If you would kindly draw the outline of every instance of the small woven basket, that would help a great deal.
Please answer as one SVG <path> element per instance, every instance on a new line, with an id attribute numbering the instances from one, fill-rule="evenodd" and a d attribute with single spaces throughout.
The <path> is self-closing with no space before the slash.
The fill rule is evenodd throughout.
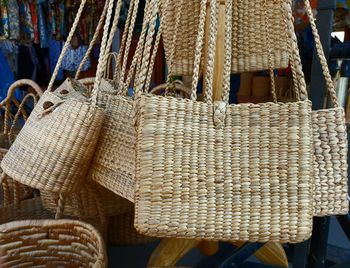
<path id="1" fill-rule="evenodd" d="M 135 228 L 133 224 L 134 220 L 134 212 L 133 211 L 126 213 L 122 214 L 112 217 L 110 217 L 108 227 L 108 242 L 113 245 L 119 246 L 136 245 L 142 244 L 151 243 L 157 240 L 157 238 L 151 237 L 146 236 L 138 233 Z"/>
<path id="2" fill-rule="evenodd" d="M 26 221 L 19 221 L 7 223 L 0 226 L 0 248 L 2 252 L 1 263 L 6 267 L 87 267 L 102 268 L 107 267 L 106 249 L 102 238 L 95 228 L 88 224 L 79 221 L 69 220 L 28 220 Z"/>

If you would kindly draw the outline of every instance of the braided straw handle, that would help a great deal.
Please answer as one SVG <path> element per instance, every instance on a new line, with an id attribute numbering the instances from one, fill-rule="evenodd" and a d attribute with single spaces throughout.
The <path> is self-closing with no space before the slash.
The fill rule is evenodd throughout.
<path id="1" fill-rule="evenodd" d="M 200 73 L 200 68 L 201 56 L 202 54 L 205 29 L 206 12 L 206 8 L 207 0 L 201 0 L 200 11 L 198 30 L 197 41 L 196 39 L 195 57 L 194 62 L 193 75 L 191 91 L 191 99 L 192 101 L 196 101 L 197 97 L 197 87 L 199 79 Z"/>
<path id="2" fill-rule="evenodd" d="M 93 37 L 89 45 L 88 49 L 85 54 L 83 59 L 79 66 L 75 76 L 75 79 L 78 80 L 80 76 L 81 72 L 87 61 L 91 53 L 93 48 L 96 43 L 103 25 L 106 15 L 108 7 L 109 1 L 111 0 L 106 0 L 105 3 L 103 11 L 100 18 Z"/>
<path id="3" fill-rule="evenodd" d="M 122 0 L 118 0 L 115 10 L 115 13 L 111 29 L 109 34 L 109 29 L 111 22 L 112 15 L 114 3 L 114 1 L 110 1 L 108 5 L 108 9 L 105 22 L 102 40 L 99 60 L 97 68 L 96 77 L 94 85 L 92 92 L 92 99 L 93 103 L 97 103 L 97 97 L 99 85 L 103 76 L 103 74 L 107 64 L 109 50 L 110 50 L 117 27 L 119 19 L 120 12 L 122 4 Z"/>
<path id="4" fill-rule="evenodd" d="M 4 107 L 5 109 L 4 120 L 4 134 L 8 136 L 11 141 L 11 139 L 10 138 L 13 132 L 15 126 L 19 118 L 19 115 L 22 114 L 25 120 L 27 116 L 24 109 L 24 105 L 29 98 L 33 98 L 35 104 L 37 100 L 37 96 L 42 96 L 43 92 L 38 84 L 37 85 L 34 81 L 27 79 L 22 79 L 15 82 L 9 87 L 7 95 L 5 99 L 0 103 L 0 107 Z M 10 114 L 11 102 L 15 91 L 18 87 L 22 87 L 20 86 L 28 86 L 34 90 L 36 94 L 36 95 L 31 93 L 27 94 L 21 102 L 15 115 L 13 122 L 9 126 Z"/>
<path id="5" fill-rule="evenodd" d="M 87 0 L 82 0 L 80 5 L 76 16 L 69 34 L 58 60 L 53 73 L 47 89 L 48 91 L 52 91 L 53 90 L 53 86 L 56 79 L 63 60 L 66 53 L 70 44 L 79 22 Z"/>
<path id="6" fill-rule="evenodd" d="M 322 69 L 327 89 L 332 99 L 334 107 L 339 108 L 337 107 L 341 107 L 341 106 L 337 98 L 335 89 L 329 70 L 327 60 L 325 56 L 323 48 L 321 43 L 320 38 L 312 11 L 311 5 L 309 0 L 304 0 L 307 15 L 309 19 L 311 28 L 312 28 L 312 32 L 314 37 L 316 50 Z"/>

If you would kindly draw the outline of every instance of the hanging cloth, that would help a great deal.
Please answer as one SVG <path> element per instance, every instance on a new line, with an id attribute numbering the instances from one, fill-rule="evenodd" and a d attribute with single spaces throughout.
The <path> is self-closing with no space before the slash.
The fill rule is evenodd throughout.
<path id="1" fill-rule="evenodd" d="M 23 43 L 31 43 L 34 39 L 34 30 L 33 28 L 31 15 L 29 3 L 27 1 L 23 0 L 19 0 L 18 3 L 19 7 L 20 27 L 20 41 Z"/>
<path id="2" fill-rule="evenodd" d="M 17 1 L 18 0 L 7 0 L 8 2 L 7 8 L 8 8 L 9 29 L 9 38 L 13 40 L 18 40 L 20 35 L 19 34 L 20 30 L 19 29 L 19 7 Z"/>
<path id="3" fill-rule="evenodd" d="M 7 0 L 0 0 L 0 39 L 8 39 L 9 35 L 9 23 L 7 5 Z"/>

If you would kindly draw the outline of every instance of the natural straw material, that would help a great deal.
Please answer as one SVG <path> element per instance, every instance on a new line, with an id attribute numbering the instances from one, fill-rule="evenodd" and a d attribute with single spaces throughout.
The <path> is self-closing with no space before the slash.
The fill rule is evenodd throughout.
<path id="1" fill-rule="evenodd" d="M 0 226 L 0 248 L 2 252 L 1 263 L 7 267 L 87 267 L 102 268 L 107 267 L 106 249 L 102 238 L 94 227 L 88 224 L 82 222 L 70 220 L 30 220 L 24 221 L 11 222 Z"/>
<path id="2" fill-rule="evenodd" d="M 115 246 L 119 246 L 138 245 L 153 242 L 157 240 L 156 238 L 145 236 L 137 232 L 134 226 L 134 212 L 130 210 L 130 212 L 118 215 L 110 218 L 108 228 L 109 232 L 108 233 L 108 242 Z"/>
<path id="3" fill-rule="evenodd" d="M 338 102 L 334 86 L 329 71 L 327 61 L 324 54 L 310 4 L 308 0 L 304 0 L 307 12 L 315 41 L 316 49 L 321 65 L 327 89 L 332 99 L 334 108 L 313 111 L 312 115 L 313 119 L 313 127 L 315 155 L 314 174 L 315 178 L 314 205 L 314 216 L 321 216 L 347 214 L 349 210 L 348 191 L 348 165 L 347 163 L 348 149 L 347 135 L 344 110 Z"/>
<path id="4" fill-rule="evenodd" d="M 145 10 L 145 18 L 143 28 L 133 61 L 132 65 L 128 74 L 126 83 L 124 78 L 126 69 L 126 59 L 129 55 L 130 44 L 138 8 L 138 0 L 133 0 L 131 4 L 127 22 L 131 22 L 124 32 L 123 36 L 122 47 L 125 47 L 125 51 L 118 53 L 124 56 L 121 67 L 120 80 L 114 84 L 106 79 L 102 79 L 103 71 L 107 63 L 108 55 L 100 58 L 95 87 L 98 87 L 100 91 L 97 101 L 98 105 L 105 108 L 106 116 L 102 128 L 91 170 L 92 179 L 104 187 L 118 195 L 131 201 L 134 200 L 135 151 L 136 135 L 133 123 L 133 117 L 134 113 L 133 109 L 134 101 L 128 94 L 128 86 L 135 70 L 137 61 L 141 55 L 143 42 L 146 34 L 148 13 L 147 10 L 149 5 L 148 1 Z M 108 46 L 112 39 L 107 40 L 107 36 L 110 20 L 107 19 L 112 15 L 108 12 L 107 17 L 102 45 L 102 48 Z M 112 29 L 110 35 L 113 37 L 118 21 L 116 16 L 113 21 Z"/>
<path id="5" fill-rule="evenodd" d="M 231 60 L 230 53 L 231 32 L 230 1 L 226 1 L 226 20 L 225 53 L 223 101 L 212 103 L 212 86 L 208 82 L 206 96 L 207 103 L 196 102 L 196 88 L 199 78 L 199 68 L 204 32 L 204 23 L 200 23 L 197 46 L 191 100 L 184 100 L 167 97 L 145 95 L 141 96 L 138 114 L 136 153 L 137 157 L 135 199 L 135 227 L 140 233 L 151 236 L 230 241 L 288 242 L 295 243 L 307 240 L 311 236 L 313 209 L 313 154 L 312 137 L 311 104 L 307 99 L 306 88 L 299 85 L 303 100 L 292 103 L 273 103 L 228 105 Z M 215 20 L 211 21 L 210 29 L 209 52 L 207 66 L 207 81 L 212 81 L 216 30 Z M 212 6 L 210 17 L 216 16 L 216 0 L 209 0 Z M 203 0 L 201 6 L 201 17 L 205 18 L 207 0 Z"/>
<path id="6" fill-rule="evenodd" d="M 86 218 L 94 218 L 98 217 L 99 207 L 101 205 L 106 216 L 112 216 L 124 213 L 133 210 L 133 206 L 131 202 L 118 196 L 101 186 L 89 181 L 85 184 L 80 186 L 79 189 L 68 194 L 65 199 L 64 210 L 64 215 L 85 219 Z M 44 207 L 53 212 L 56 212 L 58 204 L 59 195 L 55 193 L 42 191 L 41 196 Z"/>
<path id="7" fill-rule="evenodd" d="M 97 89 L 92 91 L 91 95 L 85 96 L 79 91 L 75 90 L 59 89 L 56 93 L 51 92 L 65 53 L 72 38 L 87 0 L 82 0 L 76 17 L 66 43 L 59 58 L 47 90 L 40 99 L 17 138 L 2 161 L 1 166 L 4 172 L 9 176 L 25 185 L 42 190 L 54 192 L 70 192 L 86 178 L 88 169 L 95 149 L 102 123 L 104 114 L 103 110 L 96 106 Z"/>
<path id="8" fill-rule="evenodd" d="M 66 99 L 48 91 L 43 95 L 31 114 L 23 128 L 1 163 L 1 167 L 6 174 L 12 178 L 24 184 L 37 189 L 55 192 L 67 192 L 72 190 L 83 181 L 86 177 L 90 162 L 94 152 L 103 118 L 103 111 L 96 107 L 86 102 L 82 102 L 76 99 L 70 98 Z"/>
<path id="9" fill-rule="evenodd" d="M 268 1 L 264 6 L 264 0 L 244 1 L 246 0 L 230 0 L 233 6 L 232 13 L 232 50 L 231 72 L 236 73 L 251 71 L 265 70 L 271 67 L 276 68 L 287 68 L 289 60 L 289 53 L 287 47 L 288 38 L 286 34 L 287 27 L 285 21 L 285 11 L 281 6 L 289 0 Z M 174 75 L 193 75 L 193 64 L 195 56 L 196 36 L 198 30 L 200 10 L 199 9 L 201 0 L 193 0 L 184 2 L 181 11 L 181 18 L 180 27 L 176 28 L 174 22 L 176 18 L 175 8 L 177 1 L 170 1 L 168 11 L 163 3 L 161 7 L 161 20 L 164 25 L 163 30 L 163 36 L 165 52 L 167 61 L 170 61 L 170 57 L 172 49 L 172 39 L 175 32 L 179 35 L 176 44 L 176 49 L 173 68 L 171 71 Z M 268 30 L 271 43 L 271 51 L 268 50 L 264 39 L 267 34 Z M 265 13 L 267 14 L 270 25 L 269 29 L 265 29 Z M 268 57 L 272 58 L 270 64 Z"/>

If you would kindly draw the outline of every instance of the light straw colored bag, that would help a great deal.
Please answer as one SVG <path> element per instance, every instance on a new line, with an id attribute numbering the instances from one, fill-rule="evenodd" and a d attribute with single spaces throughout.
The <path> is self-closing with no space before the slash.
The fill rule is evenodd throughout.
<path id="1" fill-rule="evenodd" d="M 170 97 L 164 97 L 145 95 L 141 96 L 138 113 L 136 161 L 135 226 L 140 233 L 151 236 L 230 241 L 268 241 L 297 243 L 307 239 L 311 236 L 313 209 L 313 150 L 312 141 L 311 103 L 307 99 L 305 84 L 299 83 L 302 101 L 291 103 L 272 103 L 228 105 L 231 59 L 230 54 L 232 38 L 231 34 L 232 8 L 230 0 L 226 2 L 225 60 L 224 71 L 223 101 L 212 103 L 212 86 L 215 44 L 217 0 L 211 0 L 209 52 L 207 66 L 205 102 L 196 102 L 196 87 L 198 82 L 200 61 L 203 42 L 207 0 L 202 0 L 199 25 L 191 100 L 181 100 Z M 300 63 L 296 62 L 298 72 L 302 72 Z M 266 35 L 266 46 L 269 47 L 270 38 Z"/>
<path id="2" fill-rule="evenodd" d="M 274 68 L 285 68 L 288 66 L 289 54 L 287 47 L 288 38 L 286 34 L 287 27 L 284 14 L 283 4 L 288 2 L 288 0 L 269 1 L 266 5 L 263 0 L 241 1 L 243 0 L 230 0 L 233 6 L 232 13 L 233 24 L 232 25 L 232 67 L 231 71 L 234 73 L 239 72 L 265 70 L 272 66 Z M 175 75 L 193 75 L 193 64 L 195 56 L 196 36 L 199 23 L 200 9 L 200 4 L 201 0 L 193 0 L 184 2 L 181 12 L 181 20 L 178 28 L 176 28 L 174 22 L 176 18 L 175 7 L 177 1 L 171 1 L 167 9 L 162 5 L 160 14 L 163 25 L 163 38 L 166 57 L 170 62 L 170 56 L 172 52 L 172 39 L 175 31 L 179 37 L 176 46 L 177 49 L 174 56 L 174 62 L 172 72 Z M 265 14 L 267 14 L 271 27 L 268 29 L 271 41 L 271 51 L 269 52 L 264 41 L 267 31 L 264 26 L 265 24 Z"/>
<path id="3" fill-rule="evenodd" d="M 69 220 L 28 220 L 26 221 L 19 221 L 7 223 L 0 226 L 0 247 L 2 254 L 0 261 L 6 267 L 81 267 L 87 267 L 102 268 L 107 267 L 107 258 L 105 246 L 102 238 L 95 228 L 88 224 L 79 221 Z"/>
<path id="4" fill-rule="evenodd" d="M 133 0 L 131 4 L 125 30 L 123 35 L 121 51 L 119 52 L 119 56 L 124 55 L 123 62 L 119 59 L 116 70 L 121 69 L 119 76 L 118 85 L 112 86 L 110 82 L 102 77 L 107 61 L 107 53 L 110 48 L 118 21 L 118 11 L 115 15 L 109 36 L 108 31 L 110 24 L 111 12 L 108 12 L 104 30 L 104 34 L 101 47 L 101 54 L 106 56 L 100 58 L 97 73 L 97 77 L 95 87 L 99 89 L 98 105 L 105 108 L 106 115 L 99 140 L 91 169 L 91 176 L 93 180 L 116 194 L 131 201 L 134 199 L 135 152 L 136 134 L 133 122 L 133 98 L 128 95 L 128 86 L 136 69 L 136 64 L 142 51 L 143 41 L 145 40 L 147 25 L 146 23 L 148 15 L 147 9 L 150 4 L 146 3 L 145 16 L 142 32 L 137 46 L 136 53 L 132 61 L 132 65 L 125 82 L 126 68 L 133 30 L 135 24 L 139 0 Z M 117 11 L 120 9 L 121 1 L 117 2 Z M 114 3 L 109 3 L 112 7 Z"/>
<path id="5" fill-rule="evenodd" d="M 338 101 L 333 83 L 329 71 L 327 63 L 320 40 L 310 4 L 308 0 L 304 0 L 307 14 L 308 15 L 316 45 L 316 49 L 322 68 L 325 79 L 327 89 L 333 101 L 334 108 L 329 109 L 317 110 L 312 112 L 313 125 L 314 155 L 315 162 L 314 167 L 315 186 L 314 193 L 314 216 L 321 216 L 347 214 L 349 210 L 348 189 L 348 165 L 347 161 L 348 151 L 348 144 L 344 110 L 341 106 Z M 294 46 L 297 46 L 297 41 L 294 39 Z"/>
<path id="6" fill-rule="evenodd" d="M 48 89 L 43 95 L 36 106 L 13 144 L 1 163 L 1 167 L 7 175 L 20 182 L 33 188 L 54 192 L 69 192 L 86 179 L 89 166 L 95 149 L 102 123 L 104 114 L 103 110 L 96 106 L 96 99 L 97 91 L 92 92 L 92 100 L 82 100 L 78 98 L 72 98 L 65 92 L 52 93 L 52 87 L 58 72 L 61 63 L 70 41 L 74 33 L 85 4 L 87 0 L 82 1 L 71 31 L 64 46 L 49 85 Z"/>

